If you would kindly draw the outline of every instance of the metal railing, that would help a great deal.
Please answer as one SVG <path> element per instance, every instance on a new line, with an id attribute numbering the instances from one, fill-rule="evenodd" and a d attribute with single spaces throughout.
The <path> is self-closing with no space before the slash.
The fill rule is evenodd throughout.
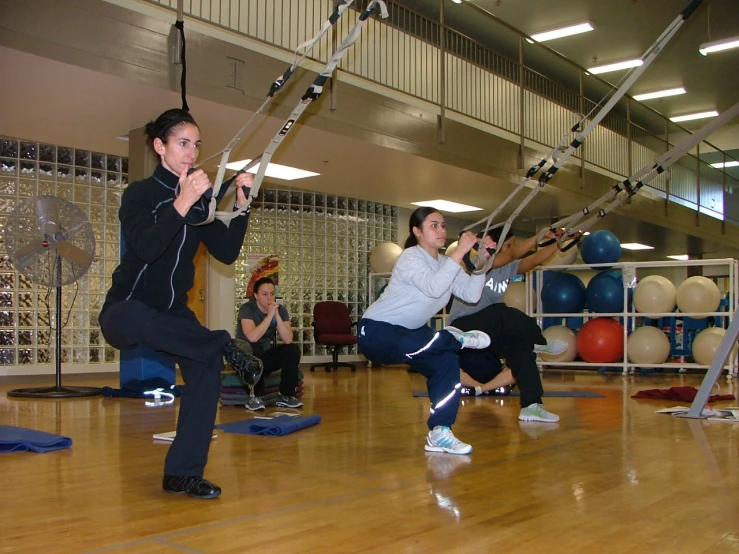
<path id="1" fill-rule="evenodd" d="M 340 63 L 339 70 L 438 106 L 444 97 L 444 109 L 520 136 L 545 148 L 556 145 L 568 129 L 594 108 L 613 87 L 572 63 L 557 59 L 558 81 L 524 64 L 525 52 L 537 47 L 539 56 L 548 49 L 537 44 L 530 45 L 520 33 L 510 39 L 513 29 L 485 14 L 493 33 L 508 34 L 510 40 L 519 42 L 519 60 L 512 59 L 451 28 L 388 0 L 390 17 L 386 20 L 369 19 L 360 38 Z M 312 36 L 333 9 L 333 0 L 180 0 L 185 15 L 289 51 Z M 626 96 L 590 135 L 579 153 L 592 168 L 625 177 L 649 163 L 690 132 Z M 721 150 L 705 142 L 649 185 L 649 189 L 658 195 L 711 216 L 739 224 L 739 195 L 730 194 L 739 188 L 739 181 L 723 170 L 715 169 L 700 159 L 700 152 Z M 358 17 L 358 10 L 348 10 L 336 25 L 337 36 L 345 36 Z M 311 54 L 314 60 L 326 62 L 332 53 L 331 40 L 323 40 Z M 179 0 L 140 0 L 176 10 Z M 565 86 L 559 80 L 579 84 L 579 92 Z M 442 28 L 444 32 L 444 56 L 440 56 Z M 733 159 L 721 151 L 721 156 L 725 161 Z M 356 3 L 363 7 L 367 0 Z"/>

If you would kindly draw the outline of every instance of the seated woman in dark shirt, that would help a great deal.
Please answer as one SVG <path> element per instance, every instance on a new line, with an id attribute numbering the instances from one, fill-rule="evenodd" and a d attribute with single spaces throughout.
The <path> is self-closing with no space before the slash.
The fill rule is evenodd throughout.
<path id="1" fill-rule="evenodd" d="M 274 282 L 267 276 L 256 281 L 253 291 L 253 297 L 240 307 L 236 332 L 237 338 L 246 339 L 251 343 L 254 354 L 263 361 L 263 375 L 255 387 L 256 396 L 247 402 L 246 409 L 253 411 L 266 409 L 261 397 L 264 393 L 264 376 L 281 369 L 280 387 L 276 407 L 302 408 L 303 404 L 294 394 L 299 378 L 298 372 L 301 353 L 299 347 L 293 343 L 293 333 L 287 309 L 276 302 Z M 273 340 L 278 333 L 283 344 L 273 345 Z"/>

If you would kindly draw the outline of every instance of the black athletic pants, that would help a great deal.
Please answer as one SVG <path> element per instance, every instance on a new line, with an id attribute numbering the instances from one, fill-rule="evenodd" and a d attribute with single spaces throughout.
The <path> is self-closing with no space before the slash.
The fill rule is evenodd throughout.
<path id="1" fill-rule="evenodd" d="M 258 343 L 252 343 L 253 354 L 263 361 L 263 374 L 255 388 L 255 395 L 260 396 L 264 394 L 266 374 L 267 375 L 281 369 L 280 384 L 279 390 L 281 395 L 288 396 L 294 396 L 299 379 L 299 365 L 301 354 L 299 346 L 295 344 L 281 344 L 264 351 Z"/>
<path id="2" fill-rule="evenodd" d="M 175 438 L 169 449 L 165 460 L 164 473 L 168 475 L 193 476 L 202 477 L 206 464 L 220 396 L 220 375 L 224 365 L 222 348 L 232 340 L 230 334 L 226 330 L 211 331 L 199 323 L 194 313 L 185 306 L 166 312 L 160 312 L 137 300 L 127 300 L 109 306 L 100 316 L 101 331 L 109 344 L 121 350 L 145 347 L 162 353 L 173 359 L 179 365 L 185 384 L 182 391 Z"/>
<path id="3" fill-rule="evenodd" d="M 474 379 L 483 383 L 490 380 L 501 371 L 500 357 L 504 359 L 511 370 L 520 391 L 520 401 L 522 407 L 541 402 L 543 391 L 540 374 L 536 362 L 536 355 L 533 350 L 535 344 L 546 344 L 546 340 L 543 336 L 536 320 L 517 309 L 498 302 L 473 314 L 455 319 L 450 324 L 464 331 L 479 330 L 489 334 L 492 343 L 488 348 L 481 350 L 463 349 L 460 353 L 460 367 Z"/>

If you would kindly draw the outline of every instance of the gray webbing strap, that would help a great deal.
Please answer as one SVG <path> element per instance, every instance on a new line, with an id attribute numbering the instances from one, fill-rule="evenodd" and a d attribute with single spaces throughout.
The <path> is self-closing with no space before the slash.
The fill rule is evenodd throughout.
<path id="1" fill-rule="evenodd" d="M 577 231 L 583 232 L 591 228 L 597 221 L 623 204 L 633 195 L 685 155 L 719 128 L 739 115 L 739 101 L 730 108 L 712 120 L 698 131 L 686 137 L 676 145 L 660 156 L 651 164 L 645 166 L 627 179 L 616 184 L 605 194 L 578 212 L 551 225 L 550 230 L 565 227 L 565 234 L 571 234 Z M 536 239 L 540 241 L 546 229 Z"/>
<path id="2" fill-rule="evenodd" d="M 229 220 L 243 213 L 249 206 L 258 193 L 265 175 L 266 169 L 274 153 L 310 103 L 318 99 L 323 91 L 323 87 L 343 57 L 345 53 L 357 40 L 366 21 L 375 10 L 379 8 L 383 19 L 388 17 L 387 8 L 383 0 L 372 0 L 361 14 L 357 22 L 347 35 L 327 64 L 308 89 L 281 128 L 274 136 L 261 156 L 253 160 L 244 168 L 239 171 L 246 171 L 259 164 L 247 201 L 235 211 L 225 212 L 215 212 L 215 217 L 221 220 Z"/>
<path id="3" fill-rule="evenodd" d="M 506 220 L 493 258 L 499 251 L 513 222 L 534 197 L 552 178 L 566 161 L 579 147 L 593 130 L 605 117 L 649 66 L 703 0 L 693 0 L 688 7 L 675 18 L 666 29 L 642 56 L 642 64 L 632 70 L 609 99 L 590 120 L 588 124 L 581 130 L 582 124 L 588 119 L 590 114 L 577 123 L 552 151 L 536 165 L 532 166 L 515 190 L 486 218 L 480 220 L 464 228 L 465 232 L 485 222 L 484 236 L 488 232 L 495 217 L 529 184 L 552 158 L 552 164 L 538 178 L 537 186 L 532 188 L 520 204 Z M 482 259 L 479 255 L 475 264 L 474 274 L 482 273 L 487 263 L 480 267 Z M 572 133 L 578 133 L 574 139 L 566 146 Z"/>
<path id="4" fill-rule="evenodd" d="M 215 216 L 218 199 L 231 151 L 241 140 L 247 130 L 255 120 L 271 102 L 277 92 L 282 89 L 284 85 L 289 79 L 308 54 L 348 8 L 352 5 L 355 0 L 339 0 L 337 5 L 327 20 L 323 23 L 321 28 L 315 36 L 299 45 L 295 50 L 293 61 L 286 71 L 273 82 L 268 93 L 267 97 L 260 107 L 237 133 L 224 149 L 201 161 L 195 168 L 199 167 L 217 156 L 221 156 L 216 177 L 208 207 L 208 215 L 205 220 L 197 225 L 202 225 L 212 222 Z M 249 165 L 239 171 L 244 172 L 259 162 L 254 160 Z M 243 213 L 242 209 L 239 214 Z"/>

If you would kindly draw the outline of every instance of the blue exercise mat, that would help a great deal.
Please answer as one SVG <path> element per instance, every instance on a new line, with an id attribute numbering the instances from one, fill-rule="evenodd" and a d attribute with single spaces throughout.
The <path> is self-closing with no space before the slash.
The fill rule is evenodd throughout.
<path id="1" fill-rule="evenodd" d="M 31 451 L 41 453 L 69 448 L 72 446 L 72 438 L 61 436 L 26 428 L 4 425 L 0 425 L 0 453 L 18 452 Z"/>
<path id="2" fill-rule="evenodd" d="M 542 395 L 542 397 L 579 397 L 602 398 L 603 395 L 590 391 L 545 391 Z M 413 397 L 428 397 L 428 391 L 413 391 Z M 513 390 L 507 397 L 520 397 L 520 391 Z M 481 398 L 486 397 L 494 397 L 499 398 L 506 397 L 503 395 L 495 395 L 490 394 L 478 396 Z M 464 396 L 471 398 L 474 396 Z"/>
<path id="3" fill-rule="evenodd" d="M 217 425 L 216 428 L 221 429 L 228 433 L 274 436 L 283 436 L 308 427 L 318 424 L 321 420 L 321 416 L 315 414 L 304 417 L 279 416 L 274 418 L 257 418 Z"/>

